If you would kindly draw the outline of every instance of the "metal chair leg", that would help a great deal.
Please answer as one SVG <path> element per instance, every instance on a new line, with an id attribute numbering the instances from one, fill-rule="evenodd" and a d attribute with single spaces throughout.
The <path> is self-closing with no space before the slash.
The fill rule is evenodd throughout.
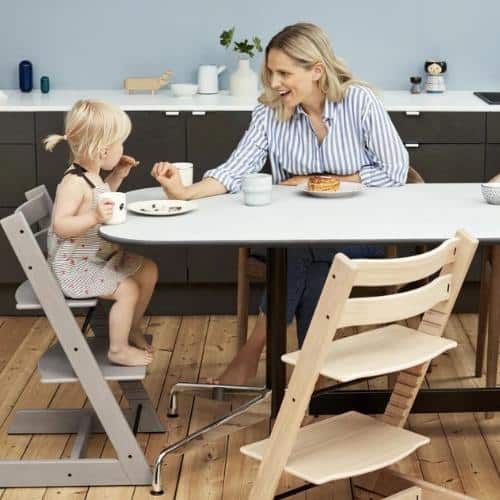
<path id="1" fill-rule="evenodd" d="M 151 495 L 158 496 L 163 494 L 161 478 L 161 466 L 164 459 L 167 455 L 193 441 L 209 431 L 218 427 L 235 417 L 242 414 L 252 407 L 258 404 L 271 394 L 267 388 L 260 388 L 244 386 L 230 386 L 224 385 L 219 387 L 228 390 L 232 389 L 241 392 L 258 392 L 258 395 L 230 412 L 220 417 L 213 422 L 205 426 L 192 434 L 162 450 L 155 461 L 153 468 L 153 475 Z M 176 392 L 184 392 L 190 389 L 194 388 L 198 389 L 200 385 L 204 390 L 208 385 L 212 391 L 215 386 L 208 384 L 185 384 L 176 384 L 172 390 L 171 395 L 169 412 L 174 409 L 177 410 L 176 403 Z M 175 408 L 173 408 L 172 401 L 174 401 Z M 178 391 L 174 390 L 177 386 Z"/>
<path id="2" fill-rule="evenodd" d="M 196 391 L 203 391 L 212 392 L 212 399 L 219 400 L 223 400 L 224 395 L 226 392 L 230 392 L 234 394 L 241 393 L 260 393 L 266 390 L 266 386 L 242 386 L 238 385 L 216 384 L 192 383 L 177 383 L 171 388 L 169 399 L 169 406 L 167 414 L 168 418 L 174 418 L 178 416 L 177 409 L 177 393 Z"/>

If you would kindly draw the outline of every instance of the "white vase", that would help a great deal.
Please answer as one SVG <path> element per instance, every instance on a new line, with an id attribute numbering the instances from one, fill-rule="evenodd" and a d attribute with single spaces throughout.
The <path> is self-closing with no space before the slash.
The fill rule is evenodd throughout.
<path id="1" fill-rule="evenodd" d="M 255 97 L 258 93 L 258 78 L 256 72 L 253 71 L 250 66 L 250 60 L 246 59 L 240 59 L 237 70 L 230 74 L 230 91 L 231 95 L 239 97 Z"/>

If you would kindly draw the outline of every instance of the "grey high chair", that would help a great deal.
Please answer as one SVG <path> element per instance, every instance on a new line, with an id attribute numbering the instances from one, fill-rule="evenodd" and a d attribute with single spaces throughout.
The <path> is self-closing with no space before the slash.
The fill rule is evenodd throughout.
<path id="1" fill-rule="evenodd" d="M 2 219 L 0 223 L 27 277 L 26 281 L 19 286 L 15 294 L 17 308 L 23 310 L 43 310 L 58 340 L 39 360 L 38 369 L 42 383 L 80 383 L 93 409 L 30 409 L 17 412 L 8 430 L 9 434 L 64 434 L 73 433 L 77 435 L 70 458 L 42 460 L 0 460 L 0 487 L 103 485 L 131 485 L 150 484 L 152 479 L 151 469 L 134 434 L 138 432 L 165 432 L 142 384 L 146 374 L 146 367 L 129 367 L 113 365 L 107 359 L 108 340 L 105 329 L 99 326 L 99 313 L 93 320 L 94 337 L 85 337 L 92 310 L 100 308 L 97 299 L 77 300 L 65 298 L 46 260 L 46 236 L 51 217 L 52 201 L 44 185 L 26 192 L 27 200 L 11 215 Z M 117 454 L 116 459 L 84 458 L 88 438 L 91 432 L 106 432 Z M 108 384 L 108 380 L 117 380 L 130 408 L 122 411 Z M 88 309 L 87 317 L 81 330 L 71 309 Z"/>

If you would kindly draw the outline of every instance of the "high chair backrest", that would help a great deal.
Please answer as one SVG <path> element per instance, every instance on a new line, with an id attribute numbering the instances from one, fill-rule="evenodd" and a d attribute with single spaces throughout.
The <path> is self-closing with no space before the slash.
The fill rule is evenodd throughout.
<path id="1" fill-rule="evenodd" d="M 27 201 L 20 205 L 15 211 L 16 213 L 21 212 L 30 226 L 36 225 L 37 229 L 34 233 L 35 238 L 42 251 L 45 256 L 47 255 L 47 232 L 51 222 L 53 203 L 51 198 L 45 185 L 40 185 L 26 192 L 25 194 Z"/>
<path id="2" fill-rule="evenodd" d="M 18 207 L 13 214 L 0 220 L 1 225 L 43 309 L 58 338 L 63 330 L 68 335 L 80 335 L 80 330 L 68 305 L 59 285 L 52 272 L 45 257 L 47 227 L 50 220 L 52 209 L 52 202 L 43 185 L 37 191 L 26 194 L 31 198 Z M 42 227 L 41 230 L 33 231 L 33 226 Z"/>
<path id="3" fill-rule="evenodd" d="M 418 331 L 431 335 L 442 336 L 478 244 L 477 240 L 464 231 L 458 231 L 455 236 L 431 251 L 413 257 L 372 260 L 352 260 L 341 254 L 335 257 L 301 350 L 300 359 L 311 359 L 311 363 L 297 363 L 292 377 L 304 384 L 314 384 L 324 359 L 319 353 L 326 352 L 338 328 L 345 326 L 390 323 L 424 313 Z M 403 426 L 410 411 L 428 367 L 428 362 L 399 373 L 390 399 L 383 417 L 386 422 L 398 426 Z M 367 298 L 348 298 L 354 286 L 384 286 L 416 281 L 434 274 L 439 271 L 439 275 L 428 283 L 411 291 Z M 293 394 L 291 379 L 288 393 Z"/>

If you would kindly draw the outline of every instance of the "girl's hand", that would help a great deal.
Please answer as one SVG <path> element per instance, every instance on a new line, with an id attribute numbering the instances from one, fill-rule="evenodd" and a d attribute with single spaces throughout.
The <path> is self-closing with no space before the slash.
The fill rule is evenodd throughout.
<path id="1" fill-rule="evenodd" d="M 129 175 L 131 168 L 136 167 L 140 162 L 135 160 L 132 156 L 123 155 L 117 164 L 113 169 L 113 173 L 119 178 L 123 179 Z"/>
<path id="2" fill-rule="evenodd" d="M 113 211 L 114 202 L 109 199 L 101 199 L 98 203 L 95 209 L 95 215 L 97 223 L 101 224 L 105 223 L 111 219 Z"/>
<path id="3" fill-rule="evenodd" d="M 280 185 L 292 186 L 296 186 L 303 183 L 308 181 L 308 176 L 294 176 L 284 181 L 280 182 Z"/>
<path id="4" fill-rule="evenodd" d="M 177 168 L 168 162 L 159 162 L 155 163 L 151 171 L 151 174 L 163 188 L 169 199 L 174 199 L 183 200 L 187 199 L 187 188 L 183 185 Z"/>

